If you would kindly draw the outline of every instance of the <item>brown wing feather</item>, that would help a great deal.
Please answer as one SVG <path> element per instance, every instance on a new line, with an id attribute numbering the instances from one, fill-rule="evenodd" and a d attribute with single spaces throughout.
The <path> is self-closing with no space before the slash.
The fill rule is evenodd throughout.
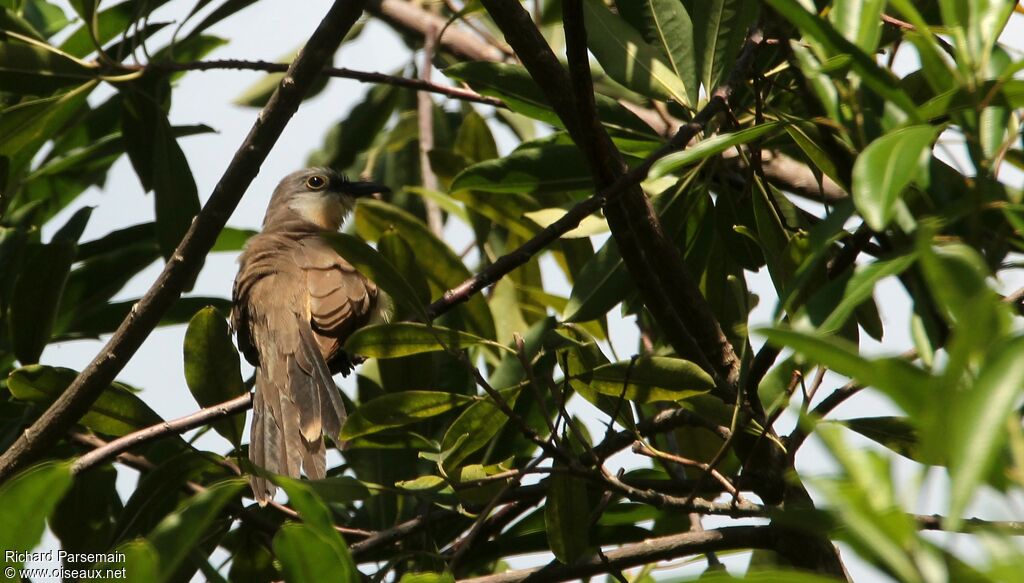
<path id="1" fill-rule="evenodd" d="M 315 339 L 325 360 L 333 372 L 348 372 L 348 359 L 342 350 L 343 343 L 357 329 L 367 324 L 372 315 L 378 301 L 378 289 L 349 263 L 339 256 L 326 244 L 317 237 L 304 240 L 293 254 L 297 265 L 305 271 L 306 288 L 308 292 L 310 319 Z"/>

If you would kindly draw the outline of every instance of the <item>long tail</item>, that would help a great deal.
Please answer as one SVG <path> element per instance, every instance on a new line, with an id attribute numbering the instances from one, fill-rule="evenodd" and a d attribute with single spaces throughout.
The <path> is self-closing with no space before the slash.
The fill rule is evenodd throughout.
<path id="1" fill-rule="evenodd" d="M 337 442 L 346 414 L 339 392 L 309 330 L 300 334 L 301 349 L 298 354 L 278 355 L 278 359 L 270 359 L 264 354 L 264 361 L 257 370 L 252 428 L 249 453 L 252 463 L 272 473 L 298 478 L 302 469 L 311 480 L 325 478 L 326 464 L 326 451 L 323 434 Z M 254 475 L 250 478 L 256 501 L 263 506 L 273 498 L 277 487 L 265 478 Z"/>

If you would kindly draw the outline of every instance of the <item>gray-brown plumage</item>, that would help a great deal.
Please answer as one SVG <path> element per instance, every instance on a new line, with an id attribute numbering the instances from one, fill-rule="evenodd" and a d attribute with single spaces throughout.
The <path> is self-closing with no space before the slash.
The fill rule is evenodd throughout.
<path id="1" fill-rule="evenodd" d="M 298 478 L 301 469 L 312 479 L 324 478 L 326 466 L 324 434 L 337 441 L 346 413 L 339 391 L 331 374 L 349 372 L 353 365 L 341 346 L 354 331 L 379 316 L 384 303 L 376 286 L 342 258 L 320 237 L 321 233 L 337 231 L 358 197 L 387 190 L 373 183 L 351 182 L 328 168 L 311 168 L 290 174 L 280 182 L 270 201 L 261 233 L 251 237 L 239 259 L 240 268 L 234 284 L 232 321 L 239 347 L 248 361 L 257 367 L 249 456 L 252 463 L 274 473 Z M 262 506 L 272 498 L 277 488 L 265 479 L 254 475 L 251 480 L 256 499 Z"/>

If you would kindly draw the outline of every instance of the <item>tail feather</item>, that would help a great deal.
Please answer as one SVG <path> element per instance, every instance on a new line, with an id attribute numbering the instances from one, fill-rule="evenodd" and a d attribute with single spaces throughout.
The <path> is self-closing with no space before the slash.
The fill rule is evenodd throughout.
<path id="1" fill-rule="evenodd" d="M 276 360 L 264 352 L 262 362 L 257 371 L 256 388 L 250 447 L 250 458 L 254 465 L 261 467 L 272 473 L 298 478 L 301 470 L 312 479 L 323 479 L 326 474 L 326 447 L 322 436 L 326 434 L 337 443 L 346 414 L 341 395 L 323 358 L 309 328 L 299 326 L 299 349 L 296 354 L 278 355 Z M 253 475 L 250 479 L 256 501 L 265 506 L 273 497 L 278 488 L 266 478 Z"/>

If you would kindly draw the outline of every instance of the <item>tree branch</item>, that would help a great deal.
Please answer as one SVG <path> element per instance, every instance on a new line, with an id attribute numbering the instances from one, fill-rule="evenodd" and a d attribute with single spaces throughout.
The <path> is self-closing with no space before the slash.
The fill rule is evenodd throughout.
<path id="1" fill-rule="evenodd" d="M 75 422 L 83 416 L 102 392 L 113 380 L 153 330 L 162 316 L 178 297 L 196 269 L 213 245 L 218 235 L 311 85 L 338 47 L 342 39 L 361 14 L 365 0 L 336 0 L 284 77 L 231 161 L 207 202 L 151 287 L 121 324 L 103 349 L 40 418 L 34 422 L 0 458 L 0 482 L 5 481 L 57 442 Z"/>
<path id="2" fill-rule="evenodd" d="M 737 549 L 773 549 L 776 541 L 776 530 L 770 526 L 738 526 L 700 532 L 689 532 L 646 540 L 584 559 L 572 565 L 565 565 L 555 561 L 544 567 L 509 571 L 499 574 L 461 580 L 460 583 L 517 583 L 528 580 L 532 583 L 556 582 L 587 578 L 607 572 L 690 555 Z"/>
<path id="3" fill-rule="evenodd" d="M 365 83 L 376 83 L 396 86 L 421 92 L 435 93 L 456 99 L 488 105 L 499 108 L 507 108 L 502 100 L 493 97 L 483 96 L 469 89 L 439 84 L 422 79 L 416 79 L 393 75 L 335 67 L 326 67 L 319 73 L 328 77 L 351 79 Z M 290 65 L 259 60 L 222 59 L 179 63 L 175 62 L 157 62 L 142 66 L 129 66 L 133 70 L 152 70 L 177 72 L 184 71 L 242 70 L 260 71 L 271 73 L 285 73 Z"/>
<path id="4" fill-rule="evenodd" d="M 214 406 L 202 409 L 192 414 L 145 428 L 120 437 L 101 446 L 78 458 L 71 467 L 72 474 L 78 474 L 107 461 L 135 447 L 166 436 L 179 434 L 190 429 L 205 425 L 216 420 L 242 413 L 252 407 L 252 394 L 248 392 L 240 396 Z"/>

